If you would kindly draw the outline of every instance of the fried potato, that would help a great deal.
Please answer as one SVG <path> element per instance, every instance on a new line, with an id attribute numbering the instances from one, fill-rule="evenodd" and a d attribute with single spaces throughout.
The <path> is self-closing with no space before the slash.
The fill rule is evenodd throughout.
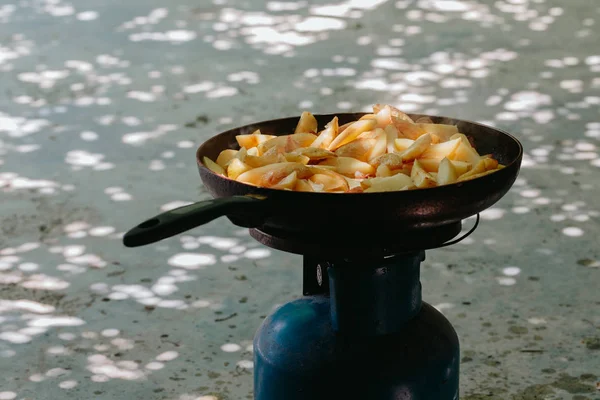
<path id="1" fill-rule="evenodd" d="M 453 183 L 457 181 L 459 175 L 456 170 L 453 163 L 447 158 L 441 160 L 439 166 L 437 176 L 435 177 L 438 185 L 445 185 Z"/>
<path id="2" fill-rule="evenodd" d="M 203 163 L 207 168 L 216 173 L 220 175 L 224 175 L 226 174 L 225 169 L 218 164 L 212 161 L 211 159 L 207 157 L 203 157 Z"/>
<path id="3" fill-rule="evenodd" d="M 234 158 L 229 164 L 227 168 L 227 176 L 232 179 L 236 180 L 239 176 L 239 175 L 248 171 L 252 169 L 252 167 L 236 158 Z"/>
<path id="4" fill-rule="evenodd" d="M 260 153 L 257 147 L 251 147 L 253 148 L 248 148 L 247 153 L 248 155 L 253 156 L 260 156 Z"/>
<path id="5" fill-rule="evenodd" d="M 338 134 L 339 130 L 338 117 L 334 117 L 330 123 L 326 125 L 325 129 L 319 133 L 318 137 L 311 143 L 310 147 L 326 149 L 328 147 Z"/>
<path id="6" fill-rule="evenodd" d="M 295 130 L 294 134 L 301 133 L 313 133 L 313 134 L 317 132 L 318 125 L 316 120 L 314 116 L 309 112 L 303 112 L 300 118 Z"/>
<path id="7" fill-rule="evenodd" d="M 325 149 L 312 147 L 305 147 L 303 148 L 299 148 L 291 152 L 290 154 L 295 155 L 303 156 L 308 158 L 311 162 L 316 162 L 327 159 L 337 157 L 336 153 L 329 151 Z"/>
<path id="8" fill-rule="evenodd" d="M 397 152 L 401 152 L 409 148 L 415 141 L 411 139 L 405 138 L 398 138 L 394 140 L 394 151 L 389 151 L 389 148 L 388 151 L 390 153 L 395 151 Z"/>
<path id="9" fill-rule="evenodd" d="M 306 156 L 301 154 L 288 153 L 283 155 L 284 161 L 302 163 L 300 164 L 308 165 L 310 161 L 311 161 L 309 157 Z"/>
<path id="10" fill-rule="evenodd" d="M 456 134 L 449 139 L 454 140 L 458 139 L 460 142 L 458 146 L 455 150 L 453 154 L 449 158 L 453 160 L 463 161 L 476 165 L 481 158 L 479 155 L 471 145 L 467 137 L 463 134 Z"/>
<path id="11" fill-rule="evenodd" d="M 240 147 L 244 147 L 248 149 L 258 146 L 261 143 L 263 143 L 271 139 L 275 138 L 275 136 L 269 135 L 263 135 L 260 130 L 257 130 L 251 134 L 245 135 L 237 135 L 236 140 Z"/>
<path id="12" fill-rule="evenodd" d="M 395 174 L 397 175 L 386 177 L 379 177 L 366 179 L 361 182 L 361 186 L 362 186 L 365 192 L 376 192 L 397 191 L 402 189 L 405 187 L 413 184 L 411 177 L 403 174 Z"/>
<path id="13" fill-rule="evenodd" d="M 392 124 L 392 120 L 391 109 L 389 106 L 385 106 L 382 108 L 376 113 L 375 118 L 377 122 L 379 128 L 385 129 L 388 125 Z"/>
<path id="14" fill-rule="evenodd" d="M 222 150 L 216 160 L 216 163 L 225 169 L 231 160 L 235 157 L 238 152 L 239 151 L 231 149 Z"/>
<path id="15" fill-rule="evenodd" d="M 431 136 L 428 134 L 424 134 L 414 141 L 412 145 L 401 153 L 400 152 L 400 156 L 403 162 L 409 162 L 414 160 L 417 158 L 429 148 L 431 144 Z"/>
<path id="16" fill-rule="evenodd" d="M 391 169 L 397 169 L 402 168 L 403 164 L 402 158 L 399 154 L 393 153 L 387 153 L 373 159 L 368 162 L 376 168 L 382 165 L 384 165 Z"/>
<path id="17" fill-rule="evenodd" d="M 356 177 L 357 172 L 364 175 L 370 175 L 375 173 L 375 168 L 370 164 L 353 158 L 347 157 L 339 157 L 323 161 L 319 165 L 326 165 L 335 166 L 336 170 L 339 174 L 353 178 Z"/>
<path id="18" fill-rule="evenodd" d="M 467 172 L 461 175 L 460 175 L 458 180 L 464 180 L 464 178 L 468 178 L 469 176 L 476 175 L 481 173 L 486 172 L 486 163 L 485 159 L 481 159 L 474 165 L 472 169 L 471 169 Z"/>
<path id="19" fill-rule="evenodd" d="M 263 187 L 270 187 L 278 183 L 293 172 L 297 172 L 297 179 L 303 179 L 312 175 L 309 169 L 304 165 L 300 163 L 290 162 L 283 162 L 268 165 L 261 167 L 249 170 L 239 175 L 236 179 L 237 181 Z"/>
<path id="20" fill-rule="evenodd" d="M 367 119 L 368 120 L 356 121 L 337 136 L 328 147 L 328 151 L 329 150 L 333 151 L 345 144 L 350 142 L 356 139 L 361 133 L 372 130 L 375 128 L 377 124 L 375 120 Z"/>
<path id="21" fill-rule="evenodd" d="M 297 149 L 297 148 L 310 146 L 317 138 L 315 134 L 309 133 L 296 133 L 291 135 L 278 136 L 258 145 L 258 148 L 261 154 L 265 154 L 269 150 L 274 147 L 283 148 L 285 152 L 290 152 Z"/>
<path id="22" fill-rule="evenodd" d="M 396 151 L 395 144 L 395 140 L 399 138 L 399 133 L 395 126 L 391 124 L 385 127 L 384 130 L 386 134 L 386 149 L 388 153 L 392 153 Z"/>
<path id="23" fill-rule="evenodd" d="M 294 191 L 305 192 L 314 192 L 313 186 L 306 179 L 302 179 L 298 180 L 297 178 L 296 184 L 294 188 Z"/>
<path id="24" fill-rule="evenodd" d="M 409 116 L 398 109 L 390 105 L 386 105 L 376 104 L 373 107 L 373 111 L 376 115 L 382 108 L 388 107 L 390 109 L 392 117 L 401 120 L 407 121 L 411 123 L 415 122 L 409 117 Z"/>
<path id="25" fill-rule="evenodd" d="M 286 177 L 281 180 L 276 184 L 271 187 L 271 188 L 276 189 L 284 189 L 293 190 L 297 183 L 298 182 L 297 173 L 298 172 L 294 171 Z"/>
<path id="26" fill-rule="evenodd" d="M 460 177 L 459 177 L 457 181 L 460 182 L 471 180 L 494 173 L 500 169 L 493 169 L 495 170 L 491 170 L 483 172 L 478 174 L 468 175 L 466 174 Z"/>
<path id="27" fill-rule="evenodd" d="M 404 120 L 398 119 L 393 119 L 393 123 L 401 136 L 414 140 L 423 135 L 427 132 L 422 128 L 420 126 Z"/>
<path id="28" fill-rule="evenodd" d="M 343 176 L 335 172 L 327 170 L 323 170 L 323 173 L 318 173 L 311 176 L 308 180 L 314 184 L 321 185 L 323 186 L 323 191 L 337 191 L 339 190 L 344 191 L 349 190 L 349 186 L 347 181 Z"/>
<path id="29" fill-rule="evenodd" d="M 433 176 L 432 176 L 422 168 L 418 160 L 415 160 L 412 169 L 411 174 L 411 178 L 414 184 L 418 188 L 428 188 L 436 186 L 436 182 Z"/>
<path id="30" fill-rule="evenodd" d="M 419 162 L 423 168 L 428 172 L 438 172 L 438 170 L 441 160 L 433 159 L 419 158 Z M 465 173 L 471 169 L 472 165 L 468 163 L 461 161 L 449 160 L 453 165 L 459 176 Z"/>
<path id="31" fill-rule="evenodd" d="M 252 168 L 256 168 L 271 164 L 283 162 L 288 161 L 282 154 L 263 156 L 246 155 L 244 162 Z"/>
<path id="32" fill-rule="evenodd" d="M 359 138 L 338 148 L 335 152 L 336 155 L 340 157 L 349 157 L 357 159 L 361 161 L 367 161 L 370 154 L 377 140 L 373 138 Z"/>
<path id="33" fill-rule="evenodd" d="M 425 132 L 436 135 L 439 139 L 441 143 L 449 140 L 454 135 L 458 133 L 458 129 L 455 125 L 451 125 L 428 123 L 418 123 L 417 126 L 425 131 Z"/>
<path id="34" fill-rule="evenodd" d="M 415 123 L 420 124 L 420 123 L 427 124 L 433 124 L 433 122 L 430 117 L 421 117 L 416 120 L 415 119 Z"/>
<path id="35" fill-rule="evenodd" d="M 360 120 L 373 119 L 377 119 L 376 118 L 375 114 L 366 114 L 359 119 Z"/>
<path id="36" fill-rule="evenodd" d="M 444 158 L 450 158 L 456 151 L 456 150 L 461 143 L 460 139 L 456 139 L 429 146 L 429 148 L 421 154 L 421 158 L 426 159 L 436 159 L 441 161 Z"/>

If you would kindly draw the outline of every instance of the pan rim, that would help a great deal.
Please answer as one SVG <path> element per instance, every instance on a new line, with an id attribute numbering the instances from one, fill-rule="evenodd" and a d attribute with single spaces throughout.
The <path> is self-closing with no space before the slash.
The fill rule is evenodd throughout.
<path id="1" fill-rule="evenodd" d="M 231 179 L 222 175 L 217 174 L 205 166 L 200 158 L 200 154 L 206 144 L 211 140 L 216 137 L 229 132 L 268 123 L 274 123 L 295 118 L 300 118 L 300 116 L 290 116 L 256 122 L 233 128 L 227 130 L 214 135 L 200 144 L 196 151 L 196 160 L 197 166 L 206 172 L 219 178 L 234 182 L 249 190 L 261 190 L 261 194 L 276 193 L 279 195 L 286 192 L 304 196 L 311 195 L 319 195 L 324 198 L 326 194 L 331 196 L 340 195 L 353 195 L 372 196 L 389 194 L 394 193 L 420 193 L 437 189 L 439 192 L 447 188 L 453 188 L 472 185 L 475 182 L 489 181 L 495 175 L 511 168 L 516 164 L 520 164 L 522 159 L 524 150 L 522 144 L 516 137 L 502 129 L 478 122 L 462 119 L 437 115 L 410 113 L 406 114 L 410 116 L 428 117 L 434 119 L 451 120 L 457 123 L 461 122 L 482 127 L 496 131 L 510 138 L 518 147 L 518 152 L 515 158 L 502 169 L 475 179 L 439 186 L 428 188 L 422 188 L 400 191 L 358 193 L 354 192 L 333 193 L 329 192 L 299 192 L 295 191 L 269 188 L 251 185 Z M 324 116 L 355 115 L 366 115 L 370 113 L 362 112 L 352 112 L 326 113 L 312 114 L 316 117 Z"/>

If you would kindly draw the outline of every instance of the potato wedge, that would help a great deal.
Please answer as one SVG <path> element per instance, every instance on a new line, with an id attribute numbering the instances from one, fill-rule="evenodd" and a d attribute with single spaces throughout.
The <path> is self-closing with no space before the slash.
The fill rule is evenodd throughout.
<path id="1" fill-rule="evenodd" d="M 392 170 L 402 168 L 403 164 L 402 158 L 399 154 L 393 153 L 387 153 L 373 159 L 369 161 L 370 164 L 377 168 L 382 165 L 386 166 Z"/>
<path id="2" fill-rule="evenodd" d="M 379 165 L 377 168 L 376 173 L 376 177 L 388 177 L 392 176 L 392 172 L 388 166 L 386 165 Z"/>
<path id="3" fill-rule="evenodd" d="M 248 149 L 258 146 L 261 143 L 263 143 L 271 139 L 275 138 L 275 136 L 269 135 L 263 135 L 260 130 L 257 130 L 251 134 L 243 135 L 237 135 L 236 140 L 240 147 L 244 147 Z"/>
<path id="4" fill-rule="evenodd" d="M 377 126 L 376 120 L 368 119 L 360 121 L 356 121 L 337 136 L 328 147 L 328 151 L 329 150 L 333 151 L 345 144 L 350 142 L 356 139 L 361 133 L 372 130 Z"/>
<path id="5" fill-rule="evenodd" d="M 216 163 L 225 169 L 231 160 L 235 157 L 238 152 L 239 151 L 231 149 L 227 149 L 222 151 L 221 152 L 217 158 Z"/>
<path id="6" fill-rule="evenodd" d="M 386 153 L 387 147 L 387 136 L 384 130 L 380 128 L 376 128 L 374 132 L 374 138 L 376 141 L 372 147 L 367 157 L 368 159 L 372 159 L 380 156 Z"/>
<path id="7" fill-rule="evenodd" d="M 482 159 L 474 165 L 472 169 L 471 169 L 467 172 L 459 176 L 459 181 L 469 177 L 469 176 L 481 174 L 481 173 L 486 172 L 486 164 L 485 159 Z"/>
<path id="8" fill-rule="evenodd" d="M 328 147 L 338 134 L 339 130 L 338 117 L 334 117 L 326 126 L 324 130 L 320 132 L 316 139 L 311 143 L 310 147 L 326 149 Z"/>
<path id="9" fill-rule="evenodd" d="M 428 172 L 438 172 L 439 165 L 442 160 L 434 159 L 419 158 L 419 162 L 424 170 L 425 169 Z M 465 173 L 471 169 L 472 165 L 468 163 L 461 161 L 449 160 L 453 165 L 459 176 Z"/>
<path id="10" fill-rule="evenodd" d="M 263 187 L 270 187 L 278 183 L 293 172 L 297 172 L 297 179 L 303 179 L 312 175 L 309 169 L 304 165 L 300 163 L 290 162 L 284 162 L 282 163 L 276 163 L 253 169 L 252 169 L 241 174 L 236 178 L 237 181 Z"/>
<path id="11" fill-rule="evenodd" d="M 427 133 L 423 128 L 419 127 L 419 125 L 409 122 L 405 120 L 398 119 L 393 117 L 393 124 L 397 129 L 400 135 L 407 138 L 415 140 L 422 135 Z"/>
<path id="12" fill-rule="evenodd" d="M 427 172 L 422 168 L 418 160 L 415 160 L 412 169 L 411 174 L 411 178 L 414 184 L 418 188 L 428 188 L 436 186 L 436 182 L 434 178 Z"/>
<path id="13" fill-rule="evenodd" d="M 440 162 L 436 179 L 438 185 L 444 185 L 451 184 L 456 182 L 459 176 L 454 165 L 448 158 L 444 158 Z"/>
<path id="14" fill-rule="evenodd" d="M 311 161 L 309 157 L 306 156 L 301 154 L 288 153 L 283 155 L 284 161 L 293 162 L 297 162 L 306 165 Z"/>
<path id="15" fill-rule="evenodd" d="M 247 148 L 243 147 L 241 147 L 239 151 L 237 153 L 235 157 L 237 159 L 243 162 L 244 162 L 245 159 L 247 155 Z"/>
<path id="16" fill-rule="evenodd" d="M 232 179 L 236 180 L 237 179 L 239 175 L 248 171 L 252 170 L 252 167 L 241 161 L 237 158 L 233 158 L 235 159 L 232 159 L 227 168 L 227 176 Z"/>
<path id="17" fill-rule="evenodd" d="M 355 178 L 357 172 L 364 175 L 371 175 L 375 173 L 375 168 L 371 165 L 367 163 L 353 158 L 347 157 L 336 157 L 338 158 L 329 159 L 322 162 L 318 165 L 324 165 L 335 166 L 335 171 L 342 175 L 347 176 L 351 178 Z"/>
<path id="18" fill-rule="evenodd" d="M 266 165 L 287 161 L 285 157 L 281 154 L 273 154 L 275 155 L 262 156 L 258 156 L 246 155 L 244 162 L 251 167 L 254 168 L 262 167 Z"/>
<path id="19" fill-rule="evenodd" d="M 253 148 L 248 148 L 247 153 L 248 155 L 253 156 L 258 156 L 260 155 L 259 151 L 257 147 L 251 147 Z"/>
<path id="20" fill-rule="evenodd" d="M 475 166 L 481 158 L 477 152 L 472 146 L 468 138 L 463 134 L 456 134 L 451 137 L 451 140 L 456 140 L 457 138 L 460 142 L 459 145 L 455 150 L 453 154 L 448 158 L 459 161 L 464 161 L 469 163 Z"/>
<path id="21" fill-rule="evenodd" d="M 424 134 L 416 139 L 412 145 L 401 153 L 400 152 L 400 156 L 403 162 L 409 162 L 414 160 L 420 156 L 430 147 L 431 143 L 431 136 L 428 134 Z"/>
<path id="22" fill-rule="evenodd" d="M 395 126 L 393 125 L 388 125 L 384 128 L 385 134 L 386 132 L 387 145 L 386 145 L 388 154 L 389 153 L 393 153 L 396 151 L 395 144 L 395 140 L 399 138 L 399 133 Z"/>
<path id="23" fill-rule="evenodd" d="M 304 179 L 297 180 L 295 188 L 294 186 L 294 191 L 305 192 L 314 192 L 313 186 L 305 179 Z"/>
<path id="24" fill-rule="evenodd" d="M 411 139 L 405 138 L 398 138 L 394 140 L 394 151 L 389 151 L 389 149 L 388 148 L 388 152 L 401 152 L 409 148 L 415 141 Z"/>
<path id="25" fill-rule="evenodd" d="M 310 161 L 315 162 L 321 161 L 326 159 L 333 158 L 337 157 L 336 153 L 327 150 L 322 148 L 310 147 L 305 147 L 299 148 L 289 154 L 306 156 Z"/>
<path id="26" fill-rule="evenodd" d="M 426 117 L 421 117 L 415 120 L 415 123 L 420 124 L 420 123 L 427 124 L 433 124 L 433 122 L 430 117 L 424 116 Z"/>
<path id="27" fill-rule="evenodd" d="M 459 132 L 457 126 L 453 125 L 438 124 L 430 123 L 418 123 L 417 126 L 422 129 L 426 132 L 431 134 L 435 134 L 440 140 L 440 142 L 444 142 L 450 140 L 451 137 Z"/>
<path id="28" fill-rule="evenodd" d="M 359 119 L 360 120 L 372 119 L 375 120 L 376 118 L 375 114 L 366 114 Z"/>
<path id="29" fill-rule="evenodd" d="M 391 112 L 391 108 L 389 106 L 385 106 L 379 110 L 380 111 L 376 113 L 375 118 L 377 122 L 379 128 L 385 129 L 388 125 L 392 124 Z"/>
<path id="30" fill-rule="evenodd" d="M 490 156 L 484 156 L 480 158 L 484 161 L 486 170 L 493 170 L 497 169 L 499 165 L 497 160 L 494 159 Z"/>
<path id="31" fill-rule="evenodd" d="M 302 113 L 294 133 L 296 134 L 301 133 L 313 133 L 313 134 L 317 132 L 318 125 L 316 120 L 314 116 L 309 112 L 305 112 Z"/>
<path id="32" fill-rule="evenodd" d="M 286 177 L 281 180 L 276 184 L 271 187 L 274 189 L 284 189 L 293 190 L 297 183 L 298 182 L 297 173 L 298 172 L 294 171 Z"/>
<path id="33" fill-rule="evenodd" d="M 311 176 L 308 180 L 314 184 L 322 185 L 323 189 L 322 190 L 327 192 L 332 191 L 339 191 L 337 190 L 345 191 L 349 189 L 348 183 L 343 176 L 335 172 L 327 170 L 323 170 L 323 173 L 318 173 Z"/>
<path id="34" fill-rule="evenodd" d="M 203 156 L 203 164 L 209 169 L 213 172 L 220 175 L 226 175 L 226 173 L 225 169 L 218 164 L 213 161 L 209 158 L 205 156 L 204 158 Z"/>
<path id="35" fill-rule="evenodd" d="M 457 182 L 461 182 L 471 180 L 494 173 L 500 169 L 493 169 L 495 170 L 491 170 L 483 172 L 478 174 L 468 175 L 466 174 L 458 178 Z"/>
<path id="36" fill-rule="evenodd" d="M 344 124 L 340 126 L 339 125 L 338 134 L 340 134 L 341 133 L 355 122 L 357 121 L 351 121 L 349 122 Z"/>
<path id="37" fill-rule="evenodd" d="M 357 159 L 361 161 L 367 161 L 372 150 L 377 141 L 376 139 L 362 138 L 361 140 L 360 138 L 339 147 L 334 153 L 339 157 L 349 157 Z"/>
<path id="38" fill-rule="evenodd" d="M 460 144 L 461 143 L 460 139 L 455 139 L 450 141 L 432 145 L 424 152 L 422 153 L 420 158 L 427 159 L 436 159 L 440 161 L 444 158 L 451 158 Z"/>
<path id="39" fill-rule="evenodd" d="M 398 109 L 390 105 L 375 104 L 373 107 L 373 111 L 376 115 L 382 108 L 389 107 L 391 112 L 392 117 L 398 119 L 406 121 L 412 123 L 414 122 L 409 116 Z"/>
<path id="40" fill-rule="evenodd" d="M 290 135 L 278 136 L 265 142 L 260 144 L 257 146 L 260 153 L 264 155 L 267 151 L 274 147 L 283 148 L 285 152 L 290 152 L 297 149 L 297 148 L 310 146 L 316 139 L 316 135 L 309 133 L 298 133 Z"/>
<path id="41" fill-rule="evenodd" d="M 396 191 L 400 190 L 405 187 L 413 184 L 411 177 L 403 174 L 398 174 L 388 177 L 379 177 L 366 179 L 360 183 L 364 190 L 365 188 L 365 192 L 377 192 Z"/>

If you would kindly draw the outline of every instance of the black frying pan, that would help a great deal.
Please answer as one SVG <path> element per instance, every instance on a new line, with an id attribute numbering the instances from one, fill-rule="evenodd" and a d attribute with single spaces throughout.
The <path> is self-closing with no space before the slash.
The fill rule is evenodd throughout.
<path id="1" fill-rule="evenodd" d="M 163 213 L 142 223 L 125 234 L 123 241 L 125 246 L 134 247 L 150 244 L 186 231 L 225 215 L 237 226 L 255 228 L 270 235 L 282 237 L 311 238 L 311 242 L 325 246 L 334 238 L 336 242 L 354 243 L 375 242 L 382 240 L 406 240 L 431 237 L 434 231 L 453 226 L 460 228 L 460 221 L 484 210 L 494 204 L 510 189 L 518 174 L 522 158 L 523 147 L 513 136 L 500 130 L 469 121 L 430 116 L 435 123 L 456 124 L 459 130 L 472 140 L 479 154 L 491 154 L 506 168 L 476 179 L 439 187 L 393 192 L 369 193 L 313 193 L 278 190 L 251 186 L 217 175 L 204 166 L 201 161 L 204 155 L 214 160 L 224 148 L 240 149 L 235 138 L 238 134 L 248 134 L 259 128 L 263 134 L 280 135 L 293 133 L 299 118 L 294 117 L 262 122 L 230 130 L 214 136 L 199 147 L 196 157 L 202 182 L 215 199 L 199 202 Z M 360 118 L 366 113 L 345 113 L 341 114 L 315 115 L 320 128 L 338 115 L 340 125 Z M 424 115 L 410 115 L 414 120 Z"/>

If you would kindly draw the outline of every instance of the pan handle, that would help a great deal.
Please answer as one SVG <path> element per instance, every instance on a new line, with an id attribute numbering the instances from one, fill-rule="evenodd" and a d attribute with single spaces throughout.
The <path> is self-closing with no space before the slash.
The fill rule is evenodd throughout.
<path id="1" fill-rule="evenodd" d="M 265 210 L 266 201 L 264 197 L 248 195 L 244 196 L 235 196 L 201 201 L 165 212 L 147 220 L 128 231 L 123 238 L 123 244 L 127 247 L 137 247 L 153 243 L 176 235 L 207 223 L 222 216 L 241 213 L 252 215 L 251 221 L 248 227 L 258 226 L 260 218 L 256 218 Z"/>

